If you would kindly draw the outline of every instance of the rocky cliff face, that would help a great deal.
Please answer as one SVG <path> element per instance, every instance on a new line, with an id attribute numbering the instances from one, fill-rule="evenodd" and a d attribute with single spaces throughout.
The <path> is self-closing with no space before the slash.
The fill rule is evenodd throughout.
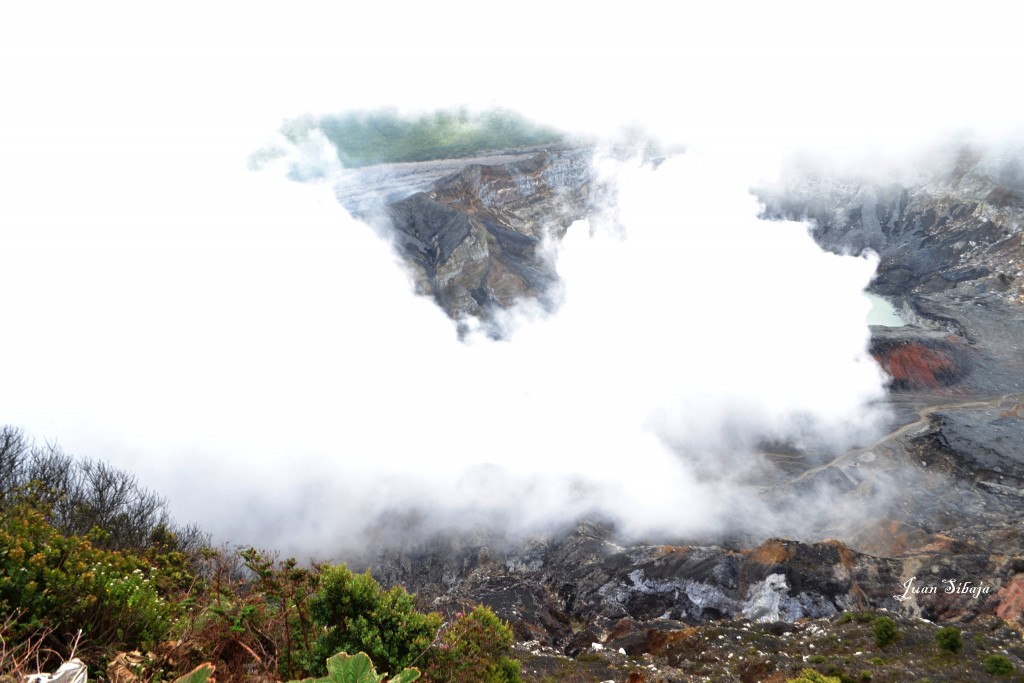
<path id="1" fill-rule="evenodd" d="M 432 297 L 454 320 L 464 322 L 473 317 L 487 324 L 495 311 L 511 307 L 518 301 L 532 299 L 549 306 L 551 287 L 558 277 L 543 248 L 544 240 L 560 238 L 571 223 L 590 214 L 601 193 L 591 168 L 591 148 L 552 147 L 528 149 L 471 160 L 428 162 L 377 167 L 356 171 L 338 180 L 338 196 L 348 209 L 387 232 L 410 265 L 419 292 Z"/>
<path id="2" fill-rule="evenodd" d="M 932 392 L 943 386 L 976 393 L 1019 392 L 1024 386 L 1021 315 L 1024 305 L 1024 178 L 1021 155 L 963 149 L 948 163 L 921 173 L 915 182 L 881 184 L 861 177 L 799 175 L 780 189 L 759 191 L 767 216 L 807 220 L 814 226 L 813 235 L 824 248 L 839 252 L 855 252 L 871 248 L 882 258 L 871 290 L 892 300 L 912 327 L 894 335 L 876 330 L 875 352 L 894 377 L 894 388 L 904 391 L 918 388 Z M 907 332 L 938 331 L 948 335 L 945 341 L 923 334 L 912 340 Z"/>
<path id="3" fill-rule="evenodd" d="M 906 413 L 905 424 L 875 450 L 895 466 L 916 472 L 921 483 L 900 522 L 969 542 L 1006 546 L 1002 539 L 1013 536 L 1008 552 L 1020 554 L 1016 531 L 1024 495 L 1024 427 L 1019 408 L 1024 392 L 1024 180 L 1019 155 L 963 149 L 945 166 L 927 170 L 913 183 L 880 185 L 861 178 L 799 176 L 779 191 L 761 191 L 767 215 L 808 220 L 815 226 L 814 235 L 825 248 L 837 251 L 876 250 L 882 259 L 872 289 L 894 301 L 910 324 L 898 329 L 873 328 L 871 352 L 891 376 L 892 402 Z M 884 541 L 874 550 L 887 550 Z M 899 543 L 887 547 L 902 551 Z"/>
<path id="4" fill-rule="evenodd" d="M 904 297 L 950 292 L 966 296 L 992 295 L 992 299 L 1020 303 L 1024 292 L 1024 250 L 1024 233 L 1020 222 L 1024 208 L 1024 173 L 1018 158 L 963 148 L 945 168 L 930 169 L 914 182 L 881 184 L 864 178 L 811 175 L 799 176 L 779 191 L 760 191 L 768 215 L 807 219 L 815 223 L 814 237 L 825 247 L 836 251 L 872 249 L 880 254 L 882 261 L 872 289 L 887 296 Z"/>
<path id="5" fill-rule="evenodd" d="M 856 551 L 836 539 L 812 544 L 774 538 L 752 548 L 698 545 L 676 546 L 636 544 L 619 545 L 611 527 L 587 521 L 567 534 L 508 545 L 494 539 L 439 538 L 379 552 L 372 561 L 374 575 L 385 582 L 407 585 L 435 608 L 453 612 L 477 601 L 488 605 L 513 624 L 519 640 L 536 641 L 574 657 L 595 642 L 636 655 L 648 652 L 659 636 L 683 632 L 693 626 L 731 619 L 770 624 L 836 616 L 853 610 L 882 609 L 932 621 L 971 621 L 995 616 L 1021 625 L 1023 557 L 967 542 L 933 538 L 909 551 L 885 558 Z M 890 531 L 895 536 L 903 532 L 896 524 Z M 1019 548 L 1019 537 L 1009 544 Z"/>
<path id="6" fill-rule="evenodd" d="M 675 540 L 673 545 L 626 543 L 609 527 L 591 520 L 562 535 L 522 541 L 504 541 L 492 531 L 381 547 L 367 562 L 380 580 L 404 584 L 442 608 L 483 601 L 514 624 L 517 634 L 574 655 L 596 642 L 631 653 L 653 652 L 664 639 L 695 624 L 736 617 L 756 622 L 790 622 L 864 608 L 880 608 L 937 621 L 971 621 L 991 615 L 1024 626 L 1024 197 L 1022 162 L 964 151 L 951 167 L 906 184 L 879 184 L 847 177 L 800 176 L 784 188 L 759 192 L 768 217 L 812 220 L 821 246 L 837 251 L 876 250 L 882 260 L 872 289 L 894 302 L 909 325 L 899 328 L 873 328 L 871 351 L 890 376 L 891 431 L 874 443 L 822 460 L 804 452 L 764 453 L 778 475 L 760 493 L 792 509 L 808 487 L 825 481 L 838 500 L 867 496 L 885 486 L 897 491 L 877 514 L 822 528 L 804 541 L 772 539 Z M 393 233 L 396 245 L 414 267 L 419 287 L 457 320 L 484 318 L 526 296 L 544 302 L 556 276 L 540 245 L 595 208 L 604 193 L 589 163 L 589 149 L 525 150 L 480 160 L 369 170 L 339 189 L 339 197 L 353 210 Z M 384 193 L 382 204 L 366 200 Z"/>
<path id="7" fill-rule="evenodd" d="M 851 551 L 838 541 L 810 544 L 774 539 L 752 549 L 706 546 L 618 545 L 611 527 L 587 521 L 564 536 L 534 539 L 523 546 L 479 545 L 438 538 L 424 544 L 381 554 L 374 568 L 377 575 L 389 581 L 412 581 L 422 596 L 443 607 L 481 600 L 514 622 L 519 638 L 565 648 L 571 655 L 595 642 L 611 643 L 630 652 L 641 649 L 636 635 L 651 629 L 670 631 L 715 620 L 739 617 L 766 623 L 837 615 L 843 611 L 875 605 L 897 607 L 891 586 L 899 586 L 902 566 L 899 560 L 880 560 Z"/>

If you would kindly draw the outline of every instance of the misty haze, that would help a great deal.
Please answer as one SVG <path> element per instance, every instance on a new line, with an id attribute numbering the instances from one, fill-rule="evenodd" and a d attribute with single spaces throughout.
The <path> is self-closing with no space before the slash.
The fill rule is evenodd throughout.
<path id="1" fill-rule="evenodd" d="M 0 352 L 0 500 L 4 516 L 0 638 L 31 644 L 30 628 L 49 628 L 70 653 L 71 636 L 43 619 L 80 620 L 97 663 L 140 649 L 148 678 L 172 678 L 207 660 L 224 680 L 285 680 L 324 673 L 326 656 L 374 649 L 348 625 L 321 623 L 350 567 L 414 594 L 423 633 L 368 654 L 382 674 L 417 665 L 427 680 L 480 680 L 446 660 L 440 646 L 468 613 L 501 645 L 486 680 L 795 680 L 807 662 L 823 675 L 850 653 L 837 646 L 819 663 L 784 637 L 816 627 L 883 654 L 876 610 L 895 618 L 907 663 L 935 641 L 931 622 L 976 626 L 996 641 L 973 640 L 950 676 L 980 676 L 992 652 L 1021 667 L 1024 585 L 1020 503 L 1024 490 L 1024 145 L 1019 98 L 1006 85 L 1016 37 L 1007 26 L 949 13 L 862 6 L 832 15 L 746 5 L 734 9 L 596 8 L 518 7 L 485 32 L 456 8 L 360 8 L 341 18 L 312 5 L 287 12 L 184 7 L 166 17 L 104 5 L 14 12 L 0 33 L 12 105 L 1 120 L 0 283 L 9 327 Z M 57 573 L 70 561 L 63 545 L 133 556 L 105 590 L 135 573 L 152 580 L 153 622 L 132 630 L 66 606 L 91 602 L 49 574 L 25 580 L 21 555 Z M 991 52 L 985 68 L 932 46 L 907 26 Z M 703 629 L 736 627 L 772 639 L 732 652 Z M 205 601 L 221 579 L 234 581 L 237 618 Z M 921 678 L 930 669 L 865 664 L 848 674 Z M 948 594 L 906 589 L 910 585 L 974 586 Z M 163 641 L 194 646 L 193 654 L 160 655 Z M 229 647 L 215 634 L 218 623 L 241 639 Z M 949 93 L 961 81 L 985 100 Z M 0 659 L 0 675 L 29 672 Z M 531 55 L 514 35 L 536 36 Z M 170 551 L 183 573 L 169 580 Z"/>

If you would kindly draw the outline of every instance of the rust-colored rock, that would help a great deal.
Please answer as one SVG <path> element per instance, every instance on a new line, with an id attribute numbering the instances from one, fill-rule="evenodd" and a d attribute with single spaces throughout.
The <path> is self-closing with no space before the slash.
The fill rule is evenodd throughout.
<path id="1" fill-rule="evenodd" d="M 997 603 L 995 614 L 1005 621 L 1024 624 L 1024 575 L 1017 574 L 1013 577 L 995 594 L 994 599 Z"/>
<path id="2" fill-rule="evenodd" d="M 769 566 L 784 563 L 788 556 L 788 550 L 785 542 L 775 539 L 770 539 L 753 550 L 747 552 L 747 559 L 751 562 Z"/>
<path id="3" fill-rule="evenodd" d="M 891 378 L 891 388 L 896 391 L 940 391 L 955 387 L 966 374 L 969 368 L 964 351 L 953 341 L 925 337 L 906 339 L 881 338 L 875 337 L 870 350 L 874 358 Z"/>

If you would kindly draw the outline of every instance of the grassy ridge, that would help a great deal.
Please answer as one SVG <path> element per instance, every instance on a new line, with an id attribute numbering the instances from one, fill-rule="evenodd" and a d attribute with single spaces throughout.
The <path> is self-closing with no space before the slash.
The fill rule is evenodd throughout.
<path id="1" fill-rule="evenodd" d="M 313 130 L 319 130 L 332 143 L 342 164 L 348 168 L 375 164 L 466 157 L 486 150 L 554 143 L 562 139 L 562 134 L 552 129 L 538 125 L 513 112 L 499 109 L 473 114 L 464 109 L 438 111 L 413 117 L 400 115 L 396 110 L 382 110 L 331 115 L 315 118 L 310 116 L 286 122 L 281 131 L 292 143 L 299 143 Z"/>

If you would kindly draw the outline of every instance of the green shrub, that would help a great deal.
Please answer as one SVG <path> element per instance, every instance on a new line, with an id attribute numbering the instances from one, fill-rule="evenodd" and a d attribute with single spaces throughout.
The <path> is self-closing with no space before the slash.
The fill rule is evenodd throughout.
<path id="1" fill-rule="evenodd" d="M 900 634 L 894 621 L 888 617 L 880 617 L 875 619 L 872 625 L 872 629 L 876 643 L 879 647 L 883 648 L 891 644 L 897 640 Z"/>
<path id="2" fill-rule="evenodd" d="M 94 547 L 95 533 L 87 537 L 63 535 L 48 522 L 48 506 L 24 499 L 0 510 L 0 583 L 0 611 L 19 615 L 12 627 L 12 636 L 21 637 L 38 630 L 56 629 L 56 637 L 69 639 L 71 631 L 82 630 L 84 642 L 138 649 L 149 647 L 165 637 L 176 612 L 175 606 L 162 595 L 159 586 L 165 583 L 159 569 L 137 554 L 104 550 Z"/>
<path id="3" fill-rule="evenodd" d="M 961 632 L 955 627 L 950 626 L 940 628 L 936 633 L 935 637 L 937 645 L 939 649 L 953 653 L 959 652 L 963 646 Z"/>
<path id="4" fill-rule="evenodd" d="M 313 621 L 326 629 L 315 644 L 314 653 L 319 663 L 339 652 L 366 652 L 378 669 L 388 672 L 398 671 L 409 666 L 429 648 L 441 624 L 441 616 L 435 613 L 426 614 L 416 611 L 414 597 L 399 586 L 386 591 L 368 573 L 355 574 L 344 565 L 324 568 L 321 576 L 320 589 L 310 602 L 310 611 Z M 324 671 L 324 664 L 308 662 L 309 670 L 319 673 Z"/>
<path id="5" fill-rule="evenodd" d="M 509 657 L 514 640 L 511 628 L 487 607 L 478 606 L 470 614 L 457 613 L 455 618 L 442 634 L 439 645 L 432 649 L 425 670 L 426 679 L 438 683 L 460 683 L 465 680 L 480 683 L 516 683 L 521 680 L 519 662 Z"/>
<path id="6" fill-rule="evenodd" d="M 175 638 L 188 643 L 188 648 L 197 655 L 222 664 L 224 669 L 233 671 L 253 665 L 253 653 L 259 653 L 258 663 L 267 677 L 291 678 L 308 675 L 307 662 L 312 660 L 312 652 L 320 629 L 313 624 L 310 614 L 310 603 L 319 586 L 319 568 L 300 568 L 293 558 L 278 562 L 273 554 L 251 548 L 239 551 L 208 549 L 201 558 L 200 578 L 184 602 L 188 607 L 187 618 L 181 620 L 174 634 Z"/>
<path id="7" fill-rule="evenodd" d="M 826 662 L 826 657 L 820 654 L 816 654 L 811 656 L 807 659 L 811 663 L 818 664 Z"/>
<path id="8" fill-rule="evenodd" d="M 993 654 L 985 658 L 983 663 L 986 672 L 992 675 L 1001 676 L 1007 676 L 1013 673 L 1015 668 L 1012 662 L 1005 656 L 997 654 Z"/>
<path id="9" fill-rule="evenodd" d="M 787 679 L 787 683 L 842 683 L 838 677 L 826 676 L 812 669 L 804 668 L 797 678 Z"/>

